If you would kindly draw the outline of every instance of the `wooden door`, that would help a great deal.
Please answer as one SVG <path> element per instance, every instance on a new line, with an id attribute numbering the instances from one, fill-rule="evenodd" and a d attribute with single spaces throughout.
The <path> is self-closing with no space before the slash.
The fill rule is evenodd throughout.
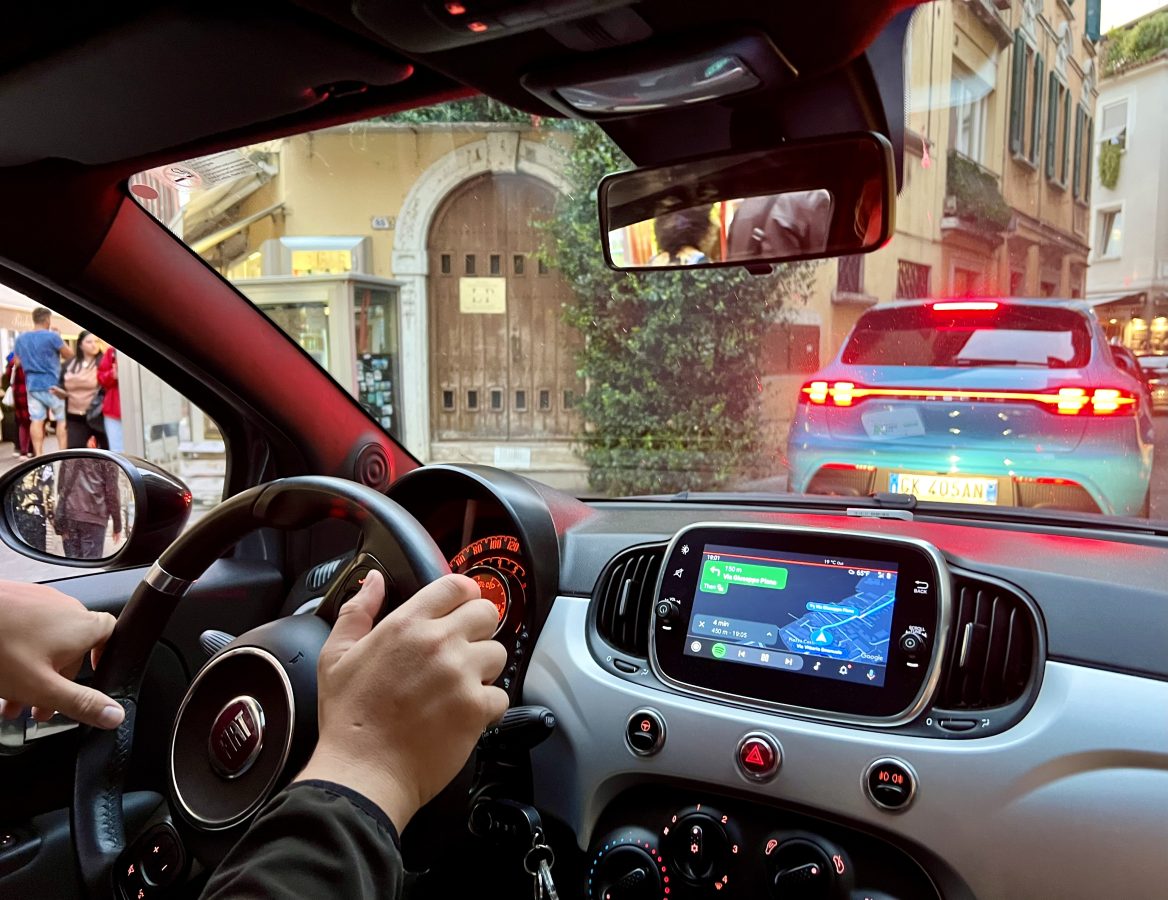
<path id="1" fill-rule="evenodd" d="M 429 306 L 432 431 L 435 440 L 533 440 L 575 437 L 581 427 L 575 405 L 583 387 L 575 373 L 579 334 L 563 322 L 562 307 L 572 294 L 563 277 L 538 261 L 541 238 L 533 223 L 550 217 L 555 199 L 552 189 L 530 176 L 486 174 L 462 184 L 448 196 L 436 214 L 429 239 Z"/>

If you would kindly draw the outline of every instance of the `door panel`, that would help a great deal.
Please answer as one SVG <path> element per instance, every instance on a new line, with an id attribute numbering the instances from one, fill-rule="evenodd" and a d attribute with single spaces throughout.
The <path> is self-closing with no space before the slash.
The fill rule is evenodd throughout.
<path id="1" fill-rule="evenodd" d="M 550 216 L 556 198 L 552 189 L 530 176 L 489 174 L 472 179 L 453 191 L 437 212 L 430 236 L 429 282 L 432 431 L 437 440 L 494 440 L 574 437 L 580 426 L 578 415 L 565 401 L 565 391 L 577 397 L 582 387 L 575 373 L 575 354 L 580 344 L 579 334 L 563 323 L 562 308 L 572 295 L 564 278 L 537 259 L 542 238 L 535 224 Z M 459 302 L 463 278 L 499 278 L 504 286 L 504 300 L 486 305 L 491 311 L 469 311 Z"/>

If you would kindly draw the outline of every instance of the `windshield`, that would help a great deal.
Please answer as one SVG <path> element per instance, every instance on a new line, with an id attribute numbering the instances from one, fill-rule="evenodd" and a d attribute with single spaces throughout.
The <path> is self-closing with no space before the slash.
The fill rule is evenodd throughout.
<path id="1" fill-rule="evenodd" d="M 741 269 L 616 273 L 605 266 L 596 214 L 596 182 L 631 164 L 599 128 L 591 124 L 537 117 L 480 96 L 317 131 L 152 169 L 130 179 L 131 195 L 269 316 L 401 443 L 423 462 L 482 463 L 507 468 L 583 496 L 622 496 L 722 491 L 860 496 L 889 492 L 978 506 L 1069 510 L 1118 516 L 1168 516 L 1167 453 L 1154 451 L 1168 429 L 1153 417 L 1168 401 L 1115 348 L 1148 358 L 1168 353 L 1168 181 L 1159 162 L 1168 151 L 1158 111 L 1168 107 L 1168 9 L 1129 19 L 1155 3 L 1103 4 L 1103 36 L 1096 3 L 943 1 L 917 8 L 904 50 L 906 97 L 903 171 L 892 241 L 872 254 L 785 265 L 762 277 Z M 684 244 L 695 257 L 720 259 L 739 203 L 718 204 Z M 623 229 L 619 252 L 638 261 L 668 255 L 650 221 Z"/>

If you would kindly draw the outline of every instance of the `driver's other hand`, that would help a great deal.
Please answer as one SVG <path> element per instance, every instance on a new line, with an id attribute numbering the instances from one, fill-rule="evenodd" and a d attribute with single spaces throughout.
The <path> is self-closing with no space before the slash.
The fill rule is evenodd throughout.
<path id="1" fill-rule="evenodd" d="M 106 729 L 116 728 L 125 717 L 122 707 L 106 695 L 73 681 L 87 653 L 93 651 L 95 659 L 113 631 L 116 620 L 111 614 L 91 611 L 78 601 L 46 585 L 0 581 L 0 697 L 4 697 L 3 716 L 16 719 L 29 706 L 37 719 L 46 720 L 57 710 L 79 722 Z"/>
<path id="2" fill-rule="evenodd" d="M 318 660 L 319 741 L 314 753 L 298 780 L 320 779 L 344 785 L 365 795 L 384 810 L 400 833 L 417 810 L 449 783 L 466 762 L 483 729 L 507 710 L 507 694 L 493 684 L 507 662 L 506 649 L 492 638 L 498 623 L 496 606 L 482 598 L 473 579 L 451 574 L 431 583 L 374 626 L 386 592 L 381 574 L 372 570 L 359 593 L 344 605 Z"/>

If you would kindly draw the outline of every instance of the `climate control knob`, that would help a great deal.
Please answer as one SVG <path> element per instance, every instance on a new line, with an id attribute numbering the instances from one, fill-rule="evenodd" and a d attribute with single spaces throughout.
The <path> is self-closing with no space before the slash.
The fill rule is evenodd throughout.
<path id="1" fill-rule="evenodd" d="M 774 889 L 773 896 L 782 900 L 825 900 L 839 896 L 847 896 L 852 884 L 851 866 L 843 851 L 816 835 L 797 833 L 777 834 L 766 841 L 764 852 Z"/>
<path id="2" fill-rule="evenodd" d="M 632 828 L 608 835 L 594 852 L 588 878 L 590 900 L 662 900 L 664 883 L 668 881 L 668 868 L 658 850 L 656 836 L 646 829 Z"/>
<path id="3" fill-rule="evenodd" d="M 663 833 L 667 856 L 680 879 L 694 888 L 707 888 L 718 883 L 719 891 L 729 885 L 735 860 L 740 850 L 738 839 L 728 817 L 709 807 L 699 805 L 682 810 L 672 818 Z"/>

